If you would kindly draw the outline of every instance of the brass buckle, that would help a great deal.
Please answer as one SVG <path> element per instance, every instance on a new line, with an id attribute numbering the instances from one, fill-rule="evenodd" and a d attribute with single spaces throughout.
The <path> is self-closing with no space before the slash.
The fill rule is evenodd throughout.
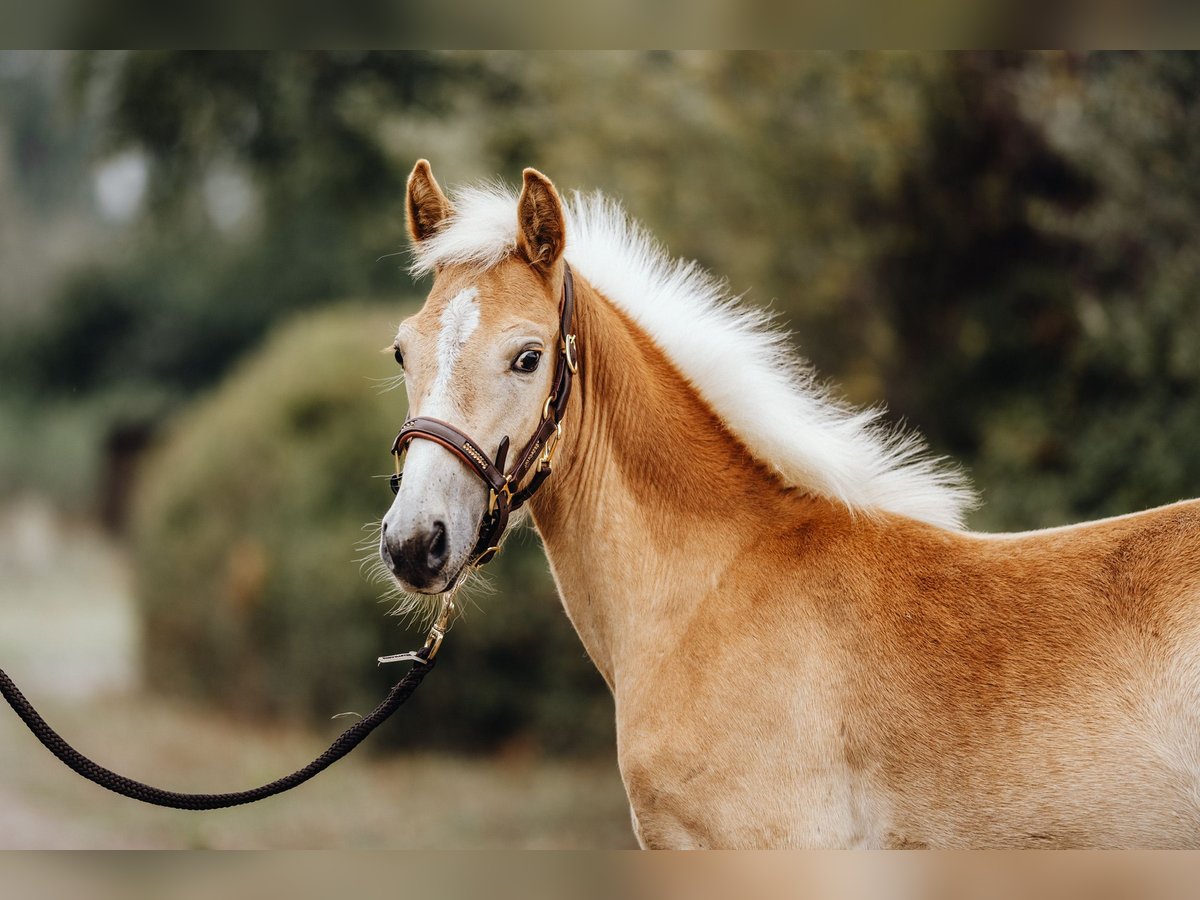
<path id="1" fill-rule="evenodd" d="M 379 657 L 377 661 L 380 665 L 406 661 L 424 664 L 432 661 L 437 654 L 449 628 L 449 621 L 455 609 L 454 592 L 449 592 L 443 596 L 438 617 L 427 636 L 421 651 L 411 651 L 399 654 Z"/>
<path id="2" fill-rule="evenodd" d="M 536 470 L 540 472 L 550 468 L 553 462 L 557 449 L 562 437 L 563 430 L 562 423 L 556 423 L 555 429 L 547 439 L 545 447 L 539 459 Z"/>
<path id="3" fill-rule="evenodd" d="M 567 334 L 560 344 L 563 353 L 568 367 L 572 374 L 576 374 L 578 370 L 577 348 L 576 337 L 574 334 Z"/>
<path id="4" fill-rule="evenodd" d="M 500 497 L 503 496 L 511 505 L 512 491 L 511 482 L 506 478 L 498 492 L 495 488 L 490 489 L 488 511 L 488 515 L 494 514 L 497 508 Z"/>

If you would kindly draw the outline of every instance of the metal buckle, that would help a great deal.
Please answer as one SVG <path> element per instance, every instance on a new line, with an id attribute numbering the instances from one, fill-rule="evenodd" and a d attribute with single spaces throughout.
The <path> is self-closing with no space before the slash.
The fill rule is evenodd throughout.
<path id="1" fill-rule="evenodd" d="M 563 353 L 568 367 L 572 374 L 578 373 L 577 349 L 576 338 L 575 334 L 567 334 L 560 344 Z"/>
<path id="2" fill-rule="evenodd" d="M 449 620 L 455 609 L 454 592 L 449 592 L 443 596 L 438 617 L 427 636 L 421 650 L 379 657 L 377 661 L 380 665 L 406 661 L 423 664 L 432 661 L 437 654 L 449 628 Z"/>
<path id="3" fill-rule="evenodd" d="M 495 488 L 490 489 L 488 515 L 494 514 L 497 508 L 498 502 L 501 496 L 505 497 L 507 501 L 511 504 L 512 492 L 511 482 L 506 478 L 498 492 Z"/>
<path id="4" fill-rule="evenodd" d="M 556 423 L 555 429 L 547 439 L 545 447 L 539 459 L 536 470 L 540 472 L 549 469 L 553 462 L 557 449 L 562 437 L 563 429 L 562 422 Z"/>

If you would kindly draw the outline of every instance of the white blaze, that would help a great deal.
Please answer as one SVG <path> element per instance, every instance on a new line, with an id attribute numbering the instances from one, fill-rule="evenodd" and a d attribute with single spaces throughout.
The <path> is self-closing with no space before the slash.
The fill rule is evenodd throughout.
<path id="1" fill-rule="evenodd" d="M 409 443 L 404 465 L 404 477 L 397 495 L 383 520 L 384 534 L 381 540 L 381 553 L 386 564 L 389 559 L 389 546 L 401 546 L 410 536 L 426 532 L 437 522 L 444 523 L 451 554 L 446 573 L 451 576 L 461 568 L 477 537 L 479 520 L 486 497 L 482 482 L 453 457 L 449 451 L 432 441 L 417 439 Z M 462 290 L 451 299 L 439 317 L 440 329 L 436 338 L 435 367 L 430 392 L 420 400 L 420 410 L 410 409 L 410 413 L 444 419 L 454 424 L 460 424 L 450 388 L 462 350 L 479 325 L 480 313 L 477 290 L 473 287 Z"/>
<path id="2" fill-rule="evenodd" d="M 472 287 L 461 291 L 452 298 L 440 316 L 441 329 L 437 341 L 437 368 L 434 382 L 431 390 L 430 399 L 437 403 L 444 400 L 447 393 L 454 368 L 462 349 L 479 324 L 480 311 L 477 299 L 478 291 Z"/>

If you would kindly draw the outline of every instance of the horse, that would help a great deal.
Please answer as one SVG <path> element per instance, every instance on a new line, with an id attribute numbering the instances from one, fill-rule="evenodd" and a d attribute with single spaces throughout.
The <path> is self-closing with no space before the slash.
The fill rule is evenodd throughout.
<path id="1" fill-rule="evenodd" d="M 1195 500 L 1079 525 L 1013 534 L 975 534 L 962 524 L 974 496 L 960 471 L 929 454 L 920 438 L 885 426 L 878 410 L 855 410 L 820 385 L 771 320 L 728 295 L 725 286 L 693 263 L 674 259 L 615 202 L 598 194 L 562 196 L 544 174 L 525 168 L 520 193 L 495 185 L 444 193 L 424 159 L 407 180 L 406 213 L 416 274 L 434 276 L 424 308 L 400 325 L 391 349 L 402 364 L 411 415 L 442 421 L 498 456 L 543 429 L 564 349 L 563 289 L 573 279 L 575 388 L 559 423 L 552 474 L 514 519 L 529 515 L 544 545 L 563 608 L 614 697 L 618 762 L 637 839 L 644 848 L 844 848 L 1195 847 L 1200 843 L 1200 509 Z M 443 440 L 411 440 L 395 500 L 382 520 L 380 555 L 400 589 L 423 597 L 453 592 L 470 569 L 497 492 Z"/>

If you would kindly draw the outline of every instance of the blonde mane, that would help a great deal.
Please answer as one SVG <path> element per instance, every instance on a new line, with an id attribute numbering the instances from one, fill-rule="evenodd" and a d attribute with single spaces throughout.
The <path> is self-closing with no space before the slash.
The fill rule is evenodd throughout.
<path id="1" fill-rule="evenodd" d="M 920 436 L 884 424 L 881 408 L 855 409 L 836 399 L 816 382 L 809 366 L 792 352 L 787 334 L 773 325 L 770 314 L 742 303 L 718 280 L 692 261 L 675 259 L 616 202 L 601 195 L 576 193 L 566 200 L 566 258 L 574 269 L 647 332 L 733 433 L 787 482 L 865 512 L 884 510 L 948 528 L 962 528 L 962 517 L 975 498 L 960 471 L 928 456 Z M 517 247 L 517 195 L 502 185 L 489 185 L 461 190 L 454 195 L 454 214 L 439 232 L 415 248 L 414 274 L 426 274 L 442 263 L 493 267 Z"/>

